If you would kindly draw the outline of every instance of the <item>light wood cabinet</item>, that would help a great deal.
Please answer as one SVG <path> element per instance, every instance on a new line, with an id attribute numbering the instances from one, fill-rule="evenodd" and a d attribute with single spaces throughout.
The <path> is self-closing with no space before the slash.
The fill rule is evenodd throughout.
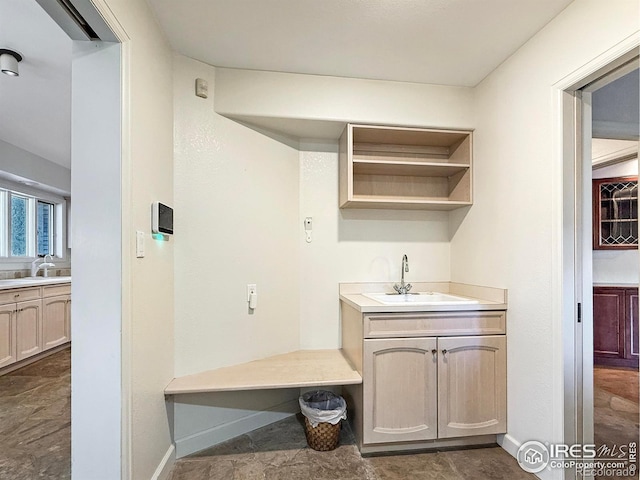
<path id="1" fill-rule="evenodd" d="M 391 313 L 361 313 L 341 301 L 343 351 L 353 365 L 360 368 L 363 381 L 362 386 L 345 387 L 345 394 L 351 403 L 354 430 L 361 452 L 367 453 L 446 446 L 466 445 L 495 442 L 495 434 L 506 433 L 506 314 L 504 310 L 486 311 Z"/>
<path id="2" fill-rule="evenodd" d="M 506 431 L 506 336 L 452 337 L 438 339 L 438 438 L 445 438 L 502 433 Z"/>
<path id="3" fill-rule="evenodd" d="M 450 210 L 472 204 L 472 131 L 461 131 L 348 124 L 340 138 L 339 147 L 339 203 L 341 208 L 374 208 Z"/>
<path id="4" fill-rule="evenodd" d="M 364 362 L 365 378 L 363 378 L 364 402 L 364 443 L 370 443 L 410 441 L 433 439 L 437 437 L 437 393 L 436 382 L 437 366 L 435 338 L 416 338 L 414 339 L 385 339 L 365 340 L 364 345 Z"/>
<path id="5" fill-rule="evenodd" d="M 0 368 L 14 363 L 17 359 L 16 337 L 15 316 L 15 304 L 0 305 Z"/>
<path id="6" fill-rule="evenodd" d="M 25 302 L 16 303 L 16 331 L 17 359 L 18 361 L 29 357 L 42 351 L 42 300 L 33 300 Z"/>
<path id="7" fill-rule="evenodd" d="M 7 367 L 45 351 L 64 344 L 70 341 L 70 283 L 46 286 L 24 287 L 0 291 L 0 369 Z"/>
<path id="8" fill-rule="evenodd" d="M 46 350 L 70 341 L 70 305 L 71 299 L 70 295 L 63 295 L 43 299 L 43 347 Z"/>

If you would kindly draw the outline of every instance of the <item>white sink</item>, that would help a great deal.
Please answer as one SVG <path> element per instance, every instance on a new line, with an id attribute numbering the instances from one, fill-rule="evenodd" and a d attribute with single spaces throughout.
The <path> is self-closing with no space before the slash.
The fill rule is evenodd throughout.
<path id="1" fill-rule="evenodd" d="M 478 304 L 478 300 L 471 299 L 454 295 L 435 292 L 417 292 L 401 295 L 397 294 L 375 293 L 363 293 L 364 296 L 385 305 L 401 305 L 405 304 L 418 305 L 449 305 Z"/>

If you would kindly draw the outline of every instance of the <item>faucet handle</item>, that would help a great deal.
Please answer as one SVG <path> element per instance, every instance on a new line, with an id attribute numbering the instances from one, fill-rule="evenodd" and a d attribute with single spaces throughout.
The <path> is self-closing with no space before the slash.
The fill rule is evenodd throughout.
<path id="1" fill-rule="evenodd" d="M 394 284 L 396 285 L 393 285 L 394 290 L 399 294 L 403 293 L 402 292 L 402 286 L 401 288 L 398 284 Z"/>
<path id="2" fill-rule="evenodd" d="M 411 290 L 412 286 L 411 284 L 406 284 L 405 287 L 405 291 L 407 292 Z"/>

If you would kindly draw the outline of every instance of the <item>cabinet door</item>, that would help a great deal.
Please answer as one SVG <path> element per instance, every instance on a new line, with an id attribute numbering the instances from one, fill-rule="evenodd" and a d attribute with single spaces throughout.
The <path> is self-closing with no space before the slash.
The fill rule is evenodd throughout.
<path id="1" fill-rule="evenodd" d="M 624 358 L 625 341 L 624 322 L 624 290 L 612 288 L 594 288 L 593 301 L 593 327 L 594 349 L 594 357 L 599 358 Z"/>
<path id="2" fill-rule="evenodd" d="M 626 341 L 625 358 L 631 359 L 635 361 L 634 366 L 637 368 L 640 356 L 639 353 L 639 338 L 638 293 L 638 289 L 627 289 L 625 295 L 626 312 L 625 313 L 626 323 L 625 327 L 626 335 Z"/>
<path id="3" fill-rule="evenodd" d="M 474 337 L 460 337 L 438 338 L 438 438 L 446 438 L 501 433 L 506 432 L 506 336 L 476 336 Z"/>
<path id="4" fill-rule="evenodd" d="M 46 350 L 69 341 L 69 316 L 68 312 L 70 299 L 70 295 L 62 295 L 43 299 L 43 349 Z"/>
<path id="5" fill-rule="evenodd" d="M 624 177 L 597 179 L 593 179 L 593 249 L 638 249 L 638 176 Z"/>
<path id="6" fill-rule="evenodd" d="M 437 366 L 435 338 L 413 338 L 409 339 L 373 339 L 364 341 L 363 387 L 363 441 L 368 444 L 373 443 L 415 441 L 434 439 L 437 435 L 437 387 L 436 374 Z"/>
<path id="7" fill-rule="evenodd" d="M 15 304 L 9 304 L 0 306 L 0 367 L 4 367 L 13 363 L 17 360 L 15 314 Z"/>
<path id="8" fill-rule="evenodd" d="M 42 300 L 35 300 L 31 301 L 17 303 L 16 317 L 17 339 L 17 360 L 21 360 L 25 358 L 29 357 L 42 351 L 42 314 L 41 310 Z"/>

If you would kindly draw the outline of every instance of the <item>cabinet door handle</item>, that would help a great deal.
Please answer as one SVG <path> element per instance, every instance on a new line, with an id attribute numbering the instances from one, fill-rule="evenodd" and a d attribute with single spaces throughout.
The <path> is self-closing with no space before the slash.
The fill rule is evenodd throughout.
<path id="1" fill-rule="evenodd" d="M 447 353 L 447 349 L 443 349 L 442 352 L 443 356 L 444 355 Z"/>
<path id="2" fill-rule="evenodd" d="M 431 353 L 435 355 L 436 353 L 437 355 L 437 349 L 433 349 L 432 348 Z"/>
<path id="3" fill-rule="evenodd" d="M 16 297 L 16 298 L 20 296 L 20 294 L 16 293 L 15 295 L 14 293 L 14 297 Z"/>

